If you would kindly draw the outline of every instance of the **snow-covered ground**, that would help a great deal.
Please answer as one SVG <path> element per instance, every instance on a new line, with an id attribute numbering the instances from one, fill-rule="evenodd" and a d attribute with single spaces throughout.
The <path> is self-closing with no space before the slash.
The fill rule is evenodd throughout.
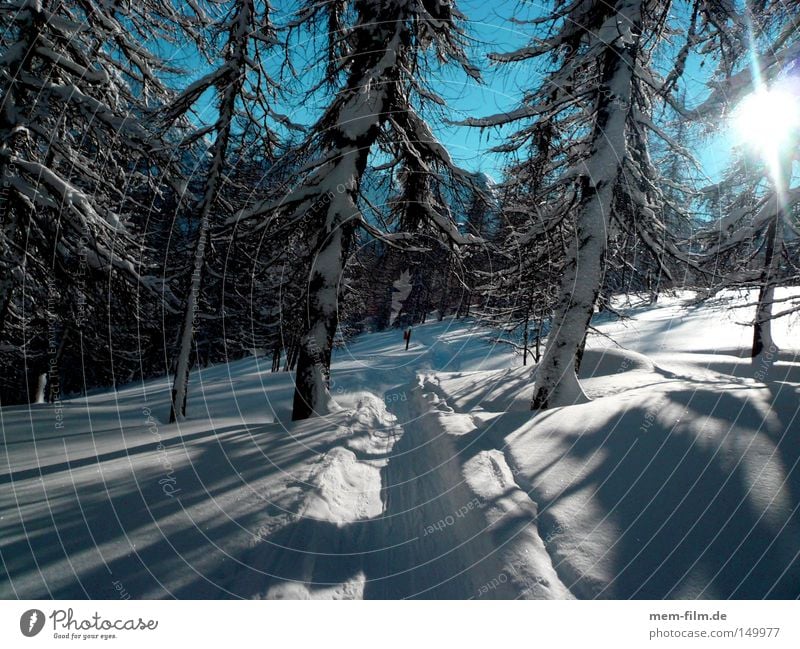
<path id="1" fill-rule="evenodd" d="M 449 319 L 416 327 L 407 352 L 399 330 L 360 336 L 335 354 L 332 392 L 340 408 L 323 418 L 290 423 L 292 375 L 270 372 L 271 357 L 210 367 L 192 374 L 188 421 L 167 426 L 168 384 L 164 379 L 52 405 L 2 408 L 0 415 L 4 445 L 0 469 L 0 597 L 113 598 L 167 597 L 374 598 L 527 598 L 798 597 L 800 593 L 800 359 L 795 358 L 800 325 L 785 319 L 775 324 L 776 364 L 752 364 L 746 354 L 751 335 L 747 294 L 726 293 L 699 305 L 688 291 L 650 306 L 617 304 L 629 317 L 623 321 L 599 314 L 581 369 L 592 402 L 531 415 L 532 370 L 507 348 L 489 344 L 486 331 L 466 321 Z"/>

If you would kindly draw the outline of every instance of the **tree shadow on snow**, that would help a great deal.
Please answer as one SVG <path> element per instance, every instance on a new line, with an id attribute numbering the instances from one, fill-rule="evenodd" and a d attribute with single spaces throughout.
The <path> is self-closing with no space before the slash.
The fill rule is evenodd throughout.
<path id="1" fill-rule="evenodd" d="M 68 466 L 42 466 L 41 475 L 50 477 L 44 483 L 27 474 L 4 475 L 13 490 L 20 490 L 19 509 L 9 524 L 18 537 L 1 543 L 3 597 L 99 599 L 120 597 L 116 581 L 130 597 L 216 598 L 236 595 L 225 587 L 231 575 L 246 566 L 241 559 L 247 549 L 231 545 L 231 538 L 257 540 L 259 527 L 267 516 L 283 515 L 282 505 L 249 486 L 290 471 L 331 449 L 335 442 L 325 430 L 299 434 L 289 444 L 276 426 L 250 427 L 235 426 L 205 434 L 187 435 L 170 441 L 170 465 L 161 465 L 160 460 L 129 463 L 122 476 L 119 468 L 114 470 L 115 481 L 103 476 L 99 467 L 97 480 L 73 480 L 69 467 L 99 465 L 108 460 L 119 462 L 142 453 L 155 451 L 154 444 L 84 459 Z M 226 496 L 244 492 L 252 507 L 230 508 Z M 115 547 L 114 557 L 103 556 L 103 548 Z"/>
<path id="2" fill-rule="evenodd" d="M 667 393 L 670 400 L 685 411 L 683 421 L 672 428 L 642 426 L 648 414 L 643 408 L 631 408 L 597 432 L 566 436 L 565 454 L 585 461 L 601 458 L 590 472 L 551 499 L 539 501 L 543 519 L 548 520 L 547 509 L 561 499 L 585 490 L 593 503 L 598 503 L 618 528 L 617 541 L 606 550 L 614 565 L 615 578 L 601 589 L 579 574 L 565 582 L 579 597 L 634 598 L 656 599 L 676 597 L 735 598 L 797 598 L 800 594 L 800 473 L 798 469 L 798 431 L 783 419 L 777 422 L 744 398 L 730 394 L 687 390 Z M 783 412 L 795 412 L 798 397 L 785 395 L 772 406 L 789 408 Z M 708 431 L 703 429 L 703 421 L 709 421 Z M 714 412 L 725 419 L 715 421 Z"/>

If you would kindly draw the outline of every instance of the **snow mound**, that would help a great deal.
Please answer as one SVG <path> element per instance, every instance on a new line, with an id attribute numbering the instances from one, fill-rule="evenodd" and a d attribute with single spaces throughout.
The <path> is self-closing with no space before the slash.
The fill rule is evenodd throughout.
<path id="1" fill-rule="evenodd" d="M 644 355 L 634 351 L 620 348 L 607 347 L 599 349 L 587 348 L 584 352 L 581 362 L 579 376 L 583 379 L 609 376 L 634 371 L 655 372 L 655 365 L 651 359 Z"/>
<path id="2" fill-rule="evenodd" d="M 800 496 L 798 429 L 785 414 L 796 412 L 798 388 L 737 391 L 673 381 L 659 391 L 639 391 L 538 414 L 507 437 L 508 449 L 525 487 L 540 507 L 540 524 L 556 569 L 565 585 L 580 598 L 697 598 L 729 598 L 795 597 L 800 579 L 800 522 L 795 504 Z"/>
<path id="3" fill-rule="evenodd" d="M 318 472 L 311 476 L 313 487 L 302 516 L 318 520 L 329 521 L 339 526 L 357 520 L 369 518 L 380 514 L 382 510 L 380 495 L 381 486 L 379 468 L 358 461 L 353 452 L 341 447 L 336 447 L 327 453 Z"/>
<path id="4" fill-rule="evenodd" d="M 473 412 L 476 408 L 494 412 L 530 411 L 536 368 L 526 367 L 491 371 L 438 373 L 428 377 L 428 383 L 436 386 L 447 403 L 458 412 Z M 589 395 L 595 398 L 665 380 L 651 359 L 635 351 L 613 348 L 585 349 L 581 365 L 581 375 L 584 387 Z M 607 377 L 614 377 L 614 381 L 609 381 Z"/>
<path id="5" fill-rule="evenodd" d="M 464 465 L 464 474 L 467 482 L 480 501 L 486 504 L 485 514 L 496 539 L 504 568 L 496 582 L 501 583 L 507 580 L 513 584 L 520 597 L 534 599 L 571 599 L 573 596 L 557 575 L 537 528 L 537 507 L 527 494 L 519 488 L 502 452 L 493 449 L 480 452 Z M 479 597 L 486 595 L 493 587 L 492 581 L 483 585 L 478 593 Z"/>
<path id="6" fill-rule="evenodd" d="M 383 510 L 380 469 L 386 464 L 386 458 L 391 450 L 397 437 L 394 433 L 396 418 L 388 412 L 383 402 L 371 393 L 356 393 L 349 396 L 355 407 L 349 412 L 344 424 L 337 433 L 337 437 L 343 440 L 344 446 L 336 446 L 326 453 L 307 481 L 311 489 L 302 515 L 311 519 L 330 522 L 340 526 L 355 521 L 379 516 Z"/>

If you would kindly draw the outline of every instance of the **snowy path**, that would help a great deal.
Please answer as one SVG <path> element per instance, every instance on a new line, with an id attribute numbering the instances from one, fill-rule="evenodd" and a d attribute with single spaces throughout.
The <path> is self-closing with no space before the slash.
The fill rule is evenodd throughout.
<path id="1" fill-rule="evenodd" d="M 494 546 L 483 511 L 485 504 L 469 487 L 464 479 L 460 452 L 453 438 L 430 425 L 425 410 L 427 405 L 419 385 L 406 388 L 409 398 L 396 402 L 393 409 L 403 432 L 384 471 L 383 493 L 386 505 L 380 532 L 388 539 L 402 543 L 393 552 L 377 553 L 372 558 L 376 582 L 367 595 L 381 598 L 414 597 L 457 599 L 477 595 L 482 586 L 498 578 L 504 568 Z M 512 597 L 516 595 L 507 582 L 491 593 L 498 597 Z"/>
<path id="2" fill-rule="evenodd" d="M 387 599 L 413 598 L 460 599 L 467 598 L 570 597 L 569 592 L 559 583 L 541 540 L 536 534 L 536 507 L 516 485 L 501 453 L 480 448 L 481 442 L 451 435 L 438 423 L 438 416 L 453 412 L 418 382 L 388 391 L 384 397 L 397 420 L 385 422 L 378 436 L 384 453 L 362 453 L 337 472 L 330 469 L 345 452 L 343 446 L 329 451 L 322 463 L 325 474 L 339 473 L 333 479 L 335 493 L 352 504 L 348 511 L 333 512 L 328 500 L 323 508 L 313 499 L 300 518 L 258 547 L 250 558 L 250 564 L 263 566 L 263 573 L 248 576 L 234 587 L 253 596 L 276 598 L 357 597 Z M 379 477 L 366 478 L 364 473 L 379 467 Z M 376 504 L 381 505 L 377 515 L 367 516 Z M 326 482 L 317 475 L 316 485 Z M 371 507 L 353 506 L 371 502 Z M 376 435 L 372 428 L 373 448 Z"/>

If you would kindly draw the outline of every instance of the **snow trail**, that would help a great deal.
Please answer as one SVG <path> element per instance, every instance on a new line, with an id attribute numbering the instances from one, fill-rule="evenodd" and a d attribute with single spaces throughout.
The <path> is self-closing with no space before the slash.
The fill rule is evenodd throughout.
<path id="1" fill-rule="evenodd" d="M 370 563 L 375 576 L 366 596 L 381 598 L 413 598 L 460 599 L 476 595 L 484 585 L 499 579 L 503 569 L 494 547 L 483 510 L 486 504 L 466 483 L 459 451 L 453 438 L 433 425 L 421 384 L 406 385 L 407 399 L 395 401 L 393 408 L 403 432 L 383 473 L 383 490 L 386 506 L 380 532 L 388 538 L 403 542 L 392 551 L 375 555 Z M 498 583 L 490 596 L 508 598 L 516 595 L 506 582 Z"/>
<path id="2" fill-rule="evenodd" d="M 464 477 L 467 468 L 457 439 L 438 426 L 421 381 L 386 393 L 395 415 L 383 414 L 384 434 L 376 436 L 374 427 L 360 431 L 371 436 L 371 444 L 359 443 L 359 431 L 347 436 L 345 445 L 328 450 L 307 482 L 314 485 L 298 519 L 261 544 L 247 561 L 262 568 L 231 589 L 269 598 L 364 598 L 375 599 L 428 598 L 447 599 L 482 598 L 553 597 L 548 588 L 552 580 L 535 574 L 522 550 L 513 556 L 498 549 L 498 538 L 521 535 L 521 540 L 535 533 L 535 509 L 530 501 L 520 504 L 518 495 L 509 492 L 513 481 L 503 461 L 502 483 L 490 487 L 485 480 L 471 481 Z M 364 446 L 371 446 L 372 453 L 364 452 Z M 471 466 L 477 476 L 481 467 Z"/>

